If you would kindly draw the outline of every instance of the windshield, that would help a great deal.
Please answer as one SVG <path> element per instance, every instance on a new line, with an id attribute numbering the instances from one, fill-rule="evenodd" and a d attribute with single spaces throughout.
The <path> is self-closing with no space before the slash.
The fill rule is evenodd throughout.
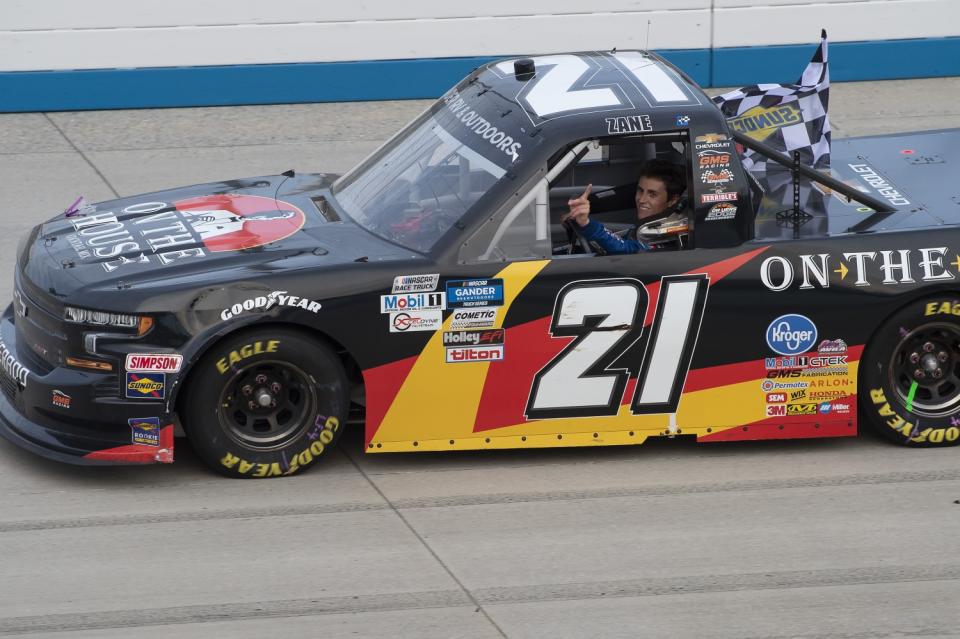
<path id="1" fill-rule="evenodd" d="M 341 178 L 334 187 L 337 200 L 347 214 L 358 223 L 375 234 L 414 250 L 426 252 L 488 192 L 504 174 L 505 170 L 456 138 L 442 126 L 435 115 L 430 115 L 412 128 L 406 136 L 400 136 L 386 145 L 360 167 Z"/>

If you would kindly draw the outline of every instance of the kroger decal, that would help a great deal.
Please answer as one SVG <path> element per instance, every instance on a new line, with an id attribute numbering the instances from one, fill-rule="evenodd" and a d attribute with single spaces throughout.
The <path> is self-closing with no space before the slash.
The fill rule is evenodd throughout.
<path id="1" fill-rule="evenodd" d="M 776 318 L 768 327 L 766 334 L 766 340 L 770 349 L 782 355 L 795 355 L 811 350 L 817 338 L 817 329 L 813 322 L 805 316 L 796 314 L 788 314 Z"/>

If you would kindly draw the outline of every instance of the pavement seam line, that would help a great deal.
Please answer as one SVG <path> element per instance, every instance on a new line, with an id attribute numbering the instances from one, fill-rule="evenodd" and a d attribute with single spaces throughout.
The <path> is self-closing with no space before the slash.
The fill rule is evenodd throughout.
<path id="1" fill-rule="evenodd" d="M 843 486 L 860 486 L 960 480 L 960 470 L 934 470 L 766 480 L 746 480 L 700 484 L 686 484 L 604 489 L 470 495 L 458 495 L 430 498 L 407 498 L 390 502 L 380 493 L 385 503 L 354 502 L 225 510 L 209 510 L 189 512 L 150 513 L 128 516 L 97 516 L 68 519 L 28 520 L 0 522 L 0 533 L 113 526 L 142 525 L 226 519 L 255 519 L 269 517 L 306 516 L 382 510 L 403 510 L 585 500 L 596 499 L 645 498 L 775 490 L 810 489 Z M 370 477 L 361 471 L 367 481 L 375 486 Z"/>
<path id="2" fill-rule="evenodd" d="M 578 601 L 787 589 L 838 587 L 877 584 L 953 581 L 960 579 L 960 564 L 915 566 L 881 566 L 685 576 L 608 581 L 527 585 L 479 589 L 475 592 L 446 590 L 276 600 L 124 610 L 66 613 L 0 618 L 0 636 L 154 626 L 211 623 L 263 619 L 426 609 L 446 609 L 466 606 L 477 600 L 492 605 L 534 604 L 561 601 Z"/>
<path id="3" fill-rule="evenodd" d="M 403 523 L 457 585 L 473 604 L 476 610 L 482 614 L 502 638 L 508 639 L 506 634 L 492 618 L 483 606 L 465 586 L 454 573 L 439 556 L 435 550 L 430 546 L 414 527 L 393 503 L 372 480 L 347 450 L 342 450 L 343 454 L 354 466 L 361 475 Z"/>
<path id="4" fill-rule="evenodd" d="M 42 114 L 47 120 L 58 132 L 71 147 L 76 152 L 100 178 L 108 188 L 115 198 L 119 199 L 121 196 L 106 177 L 100 170 L 87 156 L 66 134 L 62 129 L 50 116 L 46 111 Z"/>

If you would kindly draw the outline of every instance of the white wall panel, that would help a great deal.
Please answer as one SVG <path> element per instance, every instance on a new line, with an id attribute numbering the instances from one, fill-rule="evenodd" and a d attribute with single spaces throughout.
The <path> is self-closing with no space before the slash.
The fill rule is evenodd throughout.
<path id="1" fill-rule="evenodd" d="M 282 0 L 271 2 L 260 0 L 168 0 L 161 2 L 139 0 L 0 0 L 0 31 L 21 30 L 92 29 L 152 27 L 301 23 L 458 18 L 579 14 L 606 13 L 628 13 L 661 10 L 709 9 L 712 0 L 594 0 L 587 5 L 581 0 L 485 0 L 482 4 L 444 0 L 377 0 L 362 2 L 319 2 L 315 0 Z"/>
<path id="2" fill-rule="evenodd" d="M 451 57 L 619 48 L 708 48 L 710 44 L 709 12 L 703 9 L 644 12 L 541 16 L 494 17 L 434 20 L 366 21 L 304 24 L 112 29 L 17 31 L 0 32 L 0 71 L 243 64 Z"/>
<path id="3" fill-rule="evenodd" d="M 818 2 L 785 1 L 747 2 L 743 0 L 718 0 L 714 15 L 713 47 L 721 47 L 809 43 L 818 40 L 820 28 L 826 28 L 832 42 L 955 36 L 960 35 L 960 0 L 874 0 Z"/>

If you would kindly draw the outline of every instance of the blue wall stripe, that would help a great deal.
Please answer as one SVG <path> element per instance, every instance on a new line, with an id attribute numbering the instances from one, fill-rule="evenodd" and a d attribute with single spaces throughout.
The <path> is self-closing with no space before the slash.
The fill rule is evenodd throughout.
<path id="1" fill-rule="evenodd" d="M 12 72 L 0 73 L 0 112 L 16 112 L 349 101 L 435 98 L 473 69 L 495 58 L 487 57 L 223 66 Z M 830 43 L 831 74 L 832 80 L 869 80 L 960 75 L 960 37 L 904 40 Z M 703 86 L 739 86 L 760 82 L 795 82 L 817 44 L 800 45 L 663 51 L 659 52 Z"/>

